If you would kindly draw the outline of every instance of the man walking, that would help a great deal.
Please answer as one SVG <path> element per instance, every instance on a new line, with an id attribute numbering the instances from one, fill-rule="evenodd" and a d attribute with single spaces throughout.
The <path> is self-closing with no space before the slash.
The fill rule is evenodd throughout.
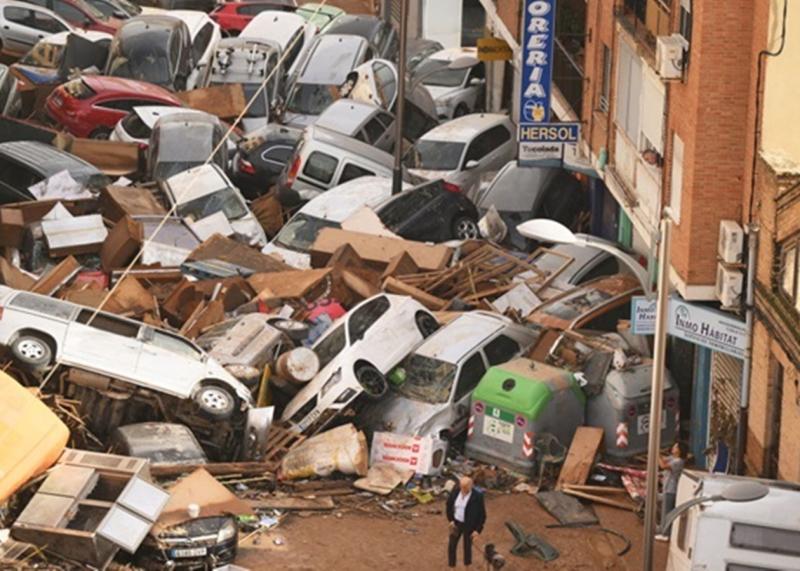
<path id="1" fill-rule="evenodd" d="M 465 566 L 470 567 L 472 560 L 472 540 L 482 532 L 486 517 L 483 493 L 474 488 L 472 479 L 465 476 L 460 479 L 458 488 L 453 490 L 447 500 L 446 513 L 450 528 L 450 533 L 448 545 L 448 565 L 453 569 L 456 565 L 456 551 L 459 539 L 463 537 L 463 561 Z"/>

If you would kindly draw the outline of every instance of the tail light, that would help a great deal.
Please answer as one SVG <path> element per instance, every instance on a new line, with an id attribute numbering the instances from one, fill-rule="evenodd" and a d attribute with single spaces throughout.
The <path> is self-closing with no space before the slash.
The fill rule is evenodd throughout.
<path id="1" fill-rule="evenodd" d="M 250 175 L 256 175 L 256 170 L 252 163 L 241 157 L 239 157 L 237 161 L 237 165 L 239 170 L 243 173 Z"/>
<path id="2" fill-rule="evenodd" d="M 452 183 L 444 181 L 443 184 L 443 189 L 446 191 L 456 193 L 461 193 L 462 191 L 461 187 Z"/>
<path id="3" fill-rule="evenodd" d="M 294 159 L 290 168 L 287 174 L 287 183 L 290 187 L 293 184 L 299 172 L 301 164 L 301 159 L 298 154 Z"/>

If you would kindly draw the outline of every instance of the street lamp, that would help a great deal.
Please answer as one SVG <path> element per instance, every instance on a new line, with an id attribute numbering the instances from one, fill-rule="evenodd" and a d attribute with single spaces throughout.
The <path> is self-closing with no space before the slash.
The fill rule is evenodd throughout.
<path id="1" fill-rule="evenodd" d="M 650 278 L 648 273 L 633 257 L 606 241 L 587 234 L 574 233 L 565 226 L 554 220 L 541 218 L 527 221 L 517 226 L 517 230 L 522 236 L 539 241 L 591 247 L 604 251 L 612 255 L 622 262 L 638 279 L 646 295 L 650 297 L 653 292 Z"/>
<path id="2" fill-rule="evenodd" d="M 759 482 L 750 480 L 733 483 L 727 486 L 718 494 L 710 496 L 702 496 L 694 498 L 676 507 L 666 515 L 663 522 L 658 530 L 659 535 L 664 535 L 674 521 L 690 508 L 697 505 L 710 502 L 727 501 L 740 503 L 756 501 L 766 496 L 769 492 L 769 488 L 765 485 Z"/>

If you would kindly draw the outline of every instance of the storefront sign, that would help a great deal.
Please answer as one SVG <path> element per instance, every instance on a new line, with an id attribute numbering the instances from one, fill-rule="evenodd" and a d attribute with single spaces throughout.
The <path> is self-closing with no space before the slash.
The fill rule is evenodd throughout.
<path id="1" fill-rule="evenodd" d="M 669 301 L 667 329 L 668 334 L 707 348 L 741 359 L 745 357 L 748 341 L 748 332 L 743 322 L 723 312 L 689 303 L 673 297 Z M 631 325 L 634 334 L 651 335 L 655 333 L 656 310 L 656 300 L 649 300 L 643 296 L 635 296 L 631 303 Z"/>
<path id="2" fill-rule="evenodd" d="M 487 37 L 477 39 L 477 47 L 478 59 L 482 61 L 502 61 L 512 59 L 513 53 L 511 48 L 506 41 L 500 38 Z"/>

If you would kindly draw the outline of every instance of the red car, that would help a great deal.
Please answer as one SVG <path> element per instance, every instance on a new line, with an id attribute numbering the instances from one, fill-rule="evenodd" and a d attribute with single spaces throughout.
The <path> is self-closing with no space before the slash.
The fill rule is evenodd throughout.
<path id="1" fill-rule="evenodd" d="M 51 124 L 64 129 L 77 137 L 105 139 L 112 131 L 118 121 L 126 116 L 137 106 L 150 105 L 181 106 L 183 102 L 168 90 L 146 82 L 114 77 L 86 75 L 80 78 L 72 80 L 55 89 L 47 99 L 45 105 L 45 116 Z"/>
<path id="2" fill-rule="evenodd" d="M 51 10 L 75 27 L 81 29 L 108 33 L 113 35 L 121 25 L 121 20 L 107 17 L 99 10 L 84 0 L 21 0 L 25 2 L 38 5 Z"/>
<path id="3" fill-rule="evenodd" d="M 264 11 L 271 10 L 293 12 L 296 8 L 294 0 L 258 0 L 254 1 L 231 1 L 221 5 L 216 8 L 210 13 L 210 17 L 220 26 L 223 31 L 229 35 L 235 36 L 239 34 L 244 28 L 255 16 Z"/>

